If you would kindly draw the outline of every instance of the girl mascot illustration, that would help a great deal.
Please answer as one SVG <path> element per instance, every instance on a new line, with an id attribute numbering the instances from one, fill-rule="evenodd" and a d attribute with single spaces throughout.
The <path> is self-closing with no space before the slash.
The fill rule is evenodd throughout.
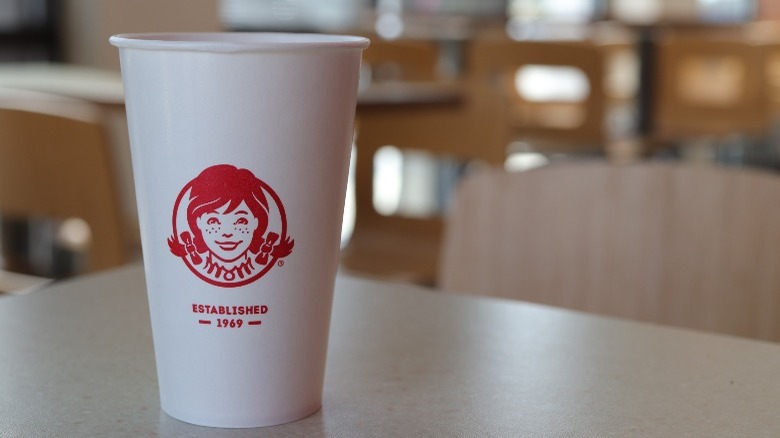
<path id="1" fill-rule="evenodd" d="M 181 258 L 194 273 L 211 284 L 226 287 L 238 286 L 252 282 L 266 273 L 276 261 L 290 255 L 295 242 L 286 234 L 286 217 L 280 200 L 272 189 L 248 170 L 225 164 L 208 167 L 183 188 L 176 202 L 173 215 L 174 235 L 167 240 L 172 253 Z M 270 211 L 267 195 L 271 196 L 276 204 L 281 224 L 281 230 L 268 232 Z M 186 230 L 181 220 L 177 228 L 178 210 L 186 208 Z"/>

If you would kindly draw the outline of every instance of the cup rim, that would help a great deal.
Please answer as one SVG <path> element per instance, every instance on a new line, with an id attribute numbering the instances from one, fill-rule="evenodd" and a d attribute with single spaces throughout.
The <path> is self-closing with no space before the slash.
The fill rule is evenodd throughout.
<path id="1" fill-rule="evenodd" d="M 227 53 L 246 52 L 287 51 L 335 49 L 365 49 L 370 43 L 369 39 L 364 37 L 347 35 L 304 33 L 266 32 L 165 32 L 161 33 L 129 33 L 110 36 L 109 43 L 119 48 L 208 52 L 222 52 Z"/>

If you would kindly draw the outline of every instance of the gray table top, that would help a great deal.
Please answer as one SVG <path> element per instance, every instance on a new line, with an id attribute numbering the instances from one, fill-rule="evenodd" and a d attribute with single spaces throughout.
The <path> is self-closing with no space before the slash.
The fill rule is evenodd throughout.
<path id="1" fill-rule="evenodd" d="M 0 87 L 44 92 L 81 99 L 97 103 L 115 105 L 124 105 L 124 93 L 120 72 L 97 69 L 69 64 L 47 63 L 5 63 L 0 66 Z"/>
<path id="2" fill-rule="evenodd" d="M 159 407 L 143 273 L 139 265 L 57 284 L 27 295 L 0 298 L 0 436 L 163 436 L 376 437 L 425 436 L 597 437 L 664 436 L 780 436 L 780 345 L 598 317 L 520 302 L 449 294 L 412 287 L 340 276 L 337 282 L 322 411 L 303 420 L 272 428 L 227 430 L 192 426 L 166 416 Z"/>

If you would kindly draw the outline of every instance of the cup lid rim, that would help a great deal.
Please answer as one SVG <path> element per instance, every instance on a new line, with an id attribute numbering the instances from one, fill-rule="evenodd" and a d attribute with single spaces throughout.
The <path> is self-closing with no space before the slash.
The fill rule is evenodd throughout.
<path id="1" fill-rule="evenodd" d="M 314 49 L 365 49 L 370 43 L 369 39 L 361 36 L 307 33 L 262 32 L 164 32 L 162 33 L 128 33 L 111 36 L 109 42 L 116 47 L 123 48 L 155 50 L 169 50 L 215 52 L 249 52 L 284 51 Z"/>

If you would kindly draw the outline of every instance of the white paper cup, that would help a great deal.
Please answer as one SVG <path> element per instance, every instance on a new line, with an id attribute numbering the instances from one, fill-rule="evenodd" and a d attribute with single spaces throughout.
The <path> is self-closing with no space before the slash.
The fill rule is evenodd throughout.
<path id="1" fill-rule="evenodd" d="M 303 418 L 320 409 L 333 288 L 335 278 L 357 90 L 360 56 L 369 41 L 359 37 L 269 33 L 216 33 L 212 34 L 133 34 L 113 36 L 109 41 L 120 50 L 144 258 L 162 409 L 175 418 L 195 424 L 219 427 L 251 427 L 275 425 Z"/>

